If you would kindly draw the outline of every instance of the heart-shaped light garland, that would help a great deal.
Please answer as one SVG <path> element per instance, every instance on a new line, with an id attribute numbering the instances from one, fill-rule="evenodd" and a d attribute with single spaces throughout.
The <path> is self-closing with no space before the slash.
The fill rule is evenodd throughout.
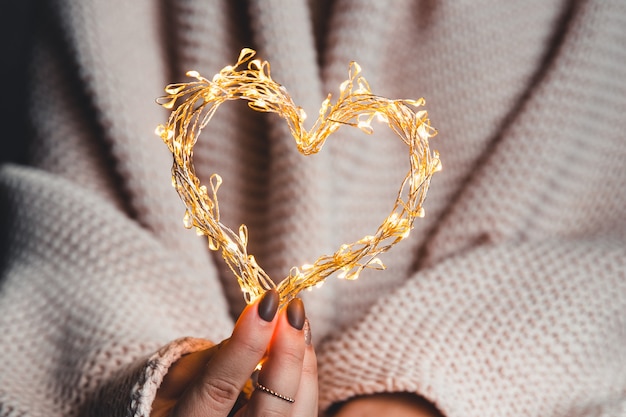
<path id="1" fill-rule="evenodd" d="M 424 105 L 424 100 L 393 100 L 373 95 L 366 80 L 359 76 L 360 68 L 356 62 L 350 63 L 349 78 L 341 84 L 339 98 L 333 105 L 330 93 L 322 104 L 317 121 L 308 132 L 302 125 L 306 115 L 302 108 L 295 105 L 284 87 L 271 79 L 269 62 L 252 59 L 257 52 L 247 48 L 242 50 L 235 66 L 226 66 L 209 81 L 194 70 L 186 74 L 198 81 L 168 85 L 165 89 L 167 95 L 158 99 L 159 104 L 170 110 L 180 103 L 172 112 L 166 125 L 159 125 L 156 130 L 173 154 L 172 181 L 187 209 L 184 218 L 185 228 L 195 227 L 198 234 L 207 236 L 210 250 L 221 250 L 224 259 L 237 278 L 248 304 L 268 289 L 277 288 L 283 305 L 303 290 L 320 284 L 330 275 L 341 269 L 340 278 L 356 279 L 364 268 L 385 269 L 377 256 L 408 236 L 415 218 L 425 215 L 422 206 L 433 173 L 441 169 L 438 153 L 429 149 L 429 138 L 437 133 L 431 128 L 426 110 L 414 110 Z M 392 210 L 373 235 L 368 235 L 355 242 L 341 245 L 334 254 L 321 256 L 314 263 L 292 268 L 288 276 L 277 286 L 257 263 L 253 255 L 247 253 L 248 232 L 246 225 L 240 225 L 237 234 L 220 222 L 217 192 L 222 180 L 218 173 L 210 177 L 210 193 L 196 176 L 193 161 L 193 148 L 201 131 L 208 123 L 222 102 L 238 99 L 248 100 L 249 107 L 256 111 L 276 113 L 286 120 L 300 152 L 304 155 L 318 153 L 329 135 L 344 125 L 356 127 L 369 134 L 373 132 L 371 121 L 376 119 L 387 124 L 408 146 L 410 170 L 402 182 Z"/>

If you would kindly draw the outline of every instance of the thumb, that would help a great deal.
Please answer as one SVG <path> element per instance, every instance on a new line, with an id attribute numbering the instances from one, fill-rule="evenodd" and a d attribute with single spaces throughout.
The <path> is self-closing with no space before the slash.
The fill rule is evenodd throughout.
<path id="1" fill-rule="evenodd" d="M 242 389 L 259 363 L 263 358 L 270 342 L 276 326 L 276 314 L 279 302 L 279 296 L 275 289 L 265 293 L 259 301 L 246 307 L 236 323 L 235 328 L 230 338 L 222 344 L 221 348 L 216 350 L 199 376 L 185 392 L 177 404 L 172 415 L 190 417 L 211 415 L 220 416 L 227 416 L 234 405 Z"/>

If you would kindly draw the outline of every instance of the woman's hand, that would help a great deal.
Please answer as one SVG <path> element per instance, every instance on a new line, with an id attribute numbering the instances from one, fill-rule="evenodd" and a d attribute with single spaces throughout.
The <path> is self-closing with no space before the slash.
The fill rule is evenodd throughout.
<path id="1" fill-rule="evenodd" d="M 249 400 L 233 415 L 250 417 L 263 415 L 282 416 L 317 416 L 317 369 L 315 355 L 305 323 L 304 307 L 300 299 L 293 299 L 285 309 L 276 314 L 279 301 L 277 292 L 273 289 L 262 296 L 259 302 L 247 306 L 241 315 L 230 338 L 210 349 L 187 355 L 173 364 L 158 391 L 150 417 L 172 417 L 229 416 L 243 388 L 261 361 L 263 365 L 258 375 L 258 383 L 267 390 L 256 387 Z"/>

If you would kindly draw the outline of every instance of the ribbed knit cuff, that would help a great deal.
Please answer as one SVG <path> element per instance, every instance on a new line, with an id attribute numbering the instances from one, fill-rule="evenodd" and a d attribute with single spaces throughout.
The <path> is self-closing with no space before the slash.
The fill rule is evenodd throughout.
<path id="1" fill-rule="evenodd" d="M 127 367 L 116 374 L 102 385 L 96 394 L 86 406 L 84 415 L 108 417 L 149 417 L 156 393 L 171 365 L 184 355 L 213 347 L 213 343 L 203 339 L 183 338 L 174 341 L 155 352 L 152 356 L 135 361 L 132 365 Z"/>

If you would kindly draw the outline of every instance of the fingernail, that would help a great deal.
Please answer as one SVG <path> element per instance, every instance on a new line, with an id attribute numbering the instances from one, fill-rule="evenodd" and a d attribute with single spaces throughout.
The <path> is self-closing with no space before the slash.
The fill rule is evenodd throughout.
<path id="1" fill-rule="evenodd" d="M 274 318 L 276 314 L 278 308 L 279 302 L 279 297 L 278 293 L 276 289 L 272 289 L 267 291 L 263 294 L 262 298 L 258 305 L 258 314 L 263 320 L 267 322 L 271 322 Z"/>
<path id="2" fill-rule="evenodd" d="M 304 334 L 305 344 L 307 345 L 311 345 L 312 339 L 309 321 L 308 318 L 306 318 L 304 324 Z"/>
<path id="3" fill-rule="evenodd" d="M 291 300 L 287 307 L 287 317 L 288 321 L 292 327 L 298 330 L 302 330 L 305 322 L 305 312 L 303 303 L 300 298 L 295 298 Z"/>

